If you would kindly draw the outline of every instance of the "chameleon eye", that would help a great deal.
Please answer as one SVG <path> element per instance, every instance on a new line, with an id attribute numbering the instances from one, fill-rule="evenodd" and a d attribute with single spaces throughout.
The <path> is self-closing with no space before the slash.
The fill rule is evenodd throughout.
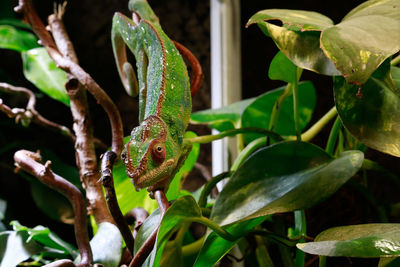
<path id="1" fill-rule="evenodd" d="M 154 145 L 152 151 L 152 156 L 153 160 L 157 162 L 157 163 L 161 163 L 165 160 L 166 154 L 166 152 L 164 144 L 160 143 L 158 143 Z"/>

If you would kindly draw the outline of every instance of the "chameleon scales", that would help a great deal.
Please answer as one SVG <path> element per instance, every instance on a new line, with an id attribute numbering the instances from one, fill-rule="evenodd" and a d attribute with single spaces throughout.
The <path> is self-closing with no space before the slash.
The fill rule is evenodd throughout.
<path id="1" fill-rule="evenodd" d="M 187 157 L 191 149 L 191 142 L 184 142 L 183 136 L 190 118 L 191 110 L 191 90 L 187 68 L 183 59 L 177 48 L 185 53 L 185 48 L 169 39 L 162 29 L 158 19 L 146 0 L 130 0 L 129 9 L 133 12 L 132 20 L 118 12 L 114 15 L 112 30 L 112 42 L 115 59 L 122 82 L 127 92 L 132 96 L 139 96 L 139 125 L 132 130 L 130 139 L 120 156 L 126 166 L 127 174 L 131 179 L 136 189 L 146 188 L 150 192 L 159 189 L 167 190 L 170 182 Z M 126 45 L 136 58 L 137 77 L 126 57 Z M 199 83 L 194 86 L 192 80 L 192 92 L 199 87 Z M 190 62 L 197 61 L 192 58 Z"/>

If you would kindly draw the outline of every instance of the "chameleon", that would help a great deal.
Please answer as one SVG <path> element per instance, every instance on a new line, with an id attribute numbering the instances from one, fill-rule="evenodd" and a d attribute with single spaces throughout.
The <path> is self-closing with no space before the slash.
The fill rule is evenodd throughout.
<path id="1" fill-rule="evenodd" d="M 114 55 L 119 74 L 124 87 L 128 94 L 132 96 L 139 96 L 139 125 L 132 130 L 130 139 L 126 144 L 120 156 L 126 167 L 126 171 L 137 191 L 145 187 L 150 192 L 158 189 L 167 190 L 171 180 L 183 164 L 191 149 L 191 144 L 184 142 L 183 137 L 189 122 L 191 111 L 191 89 L 187 67 L 178 49 L 181 45 L 174 43 L 164 32 L 157 17 L 146 0 L 129 0 L 129 9 L 132 13 L 132 20 L 118 12 L 114 14 L 111 34 Z M 131 51 L 136 59 L 137 75 L 132 66 L 127 60 L 126 47 Z"/>

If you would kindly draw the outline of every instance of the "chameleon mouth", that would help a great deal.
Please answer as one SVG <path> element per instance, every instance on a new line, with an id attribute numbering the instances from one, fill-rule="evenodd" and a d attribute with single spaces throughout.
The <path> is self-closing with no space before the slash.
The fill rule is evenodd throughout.
<path id="1" fill-rule="evenodd" d="M 130 175 L 128 174 L 129 178 L 130 177 L 135 188 L 138 191 L 143 188 L 151 185 L 156 181 L 160 181 L 166 178 L 168 178 L 171 170 L 175 164 L 175 160 L 173 159 L 169 159 L 161 164 L 161 165 L 154 169 L 145 173 L 144 173 L 140 169 Z M 159 178 L 162 177 L 162 179 Z"/>

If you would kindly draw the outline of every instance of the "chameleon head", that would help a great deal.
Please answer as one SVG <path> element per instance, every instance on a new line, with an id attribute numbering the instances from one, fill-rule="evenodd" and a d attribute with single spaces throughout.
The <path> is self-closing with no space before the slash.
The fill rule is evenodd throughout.
<path id="1" fill-rule="evenodd" d="M 152 115 L 147 118 L 137 127 L 133 129 L 130 140 L 126 145 L 121 157 L 126 166 L 127 174 L 131 179 L 136 189 L 139 190 L 145 187 L 151 187 L 159 185 L 164 181 L 168 182 L 172 175 L 176 165 L 176 155 L 178 152 L 174 144 L 170 142 L 167 130 L 164 121 L 155 115 Z"/>

